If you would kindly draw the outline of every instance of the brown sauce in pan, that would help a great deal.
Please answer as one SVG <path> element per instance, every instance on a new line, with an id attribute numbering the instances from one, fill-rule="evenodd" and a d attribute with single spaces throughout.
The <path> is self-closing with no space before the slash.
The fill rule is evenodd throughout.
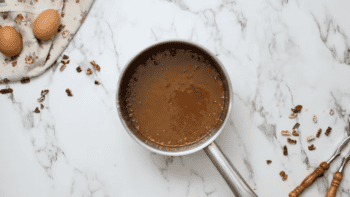
<path id="1" fill-rule="evenodd" d="M 202 60 L 200 56 L 184 50 L 178 50 L 174 52 L 167 51 L 156 54 L 146 62 L 138 67 L 132 79 L 129 83 L 129 98 L 126 99 L 128 113 L 136 132 L 142 135 L 151 142 L 164 146 L 185 145 L 198 141 L 212 129 L 216 127 L 219 123 L 224 104 L 224 92 L 220 78 L 215 69 L 211 67 L 209 63 Z"/>

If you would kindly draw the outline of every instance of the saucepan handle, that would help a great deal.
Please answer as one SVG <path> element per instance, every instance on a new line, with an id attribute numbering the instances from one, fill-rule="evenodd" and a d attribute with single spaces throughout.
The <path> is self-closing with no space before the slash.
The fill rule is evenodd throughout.
<path id="1" fill-rule="evenodd" d="M 235 195 L 237 197 L 258 197 L 244 180 L 237 170 L 232 164 L 226 157 L 221 150 L 218 145 L 214 141 L 208 146 L 204 148 L 205 153 L 206 153 L 216 167 L 227 183 Z"/>

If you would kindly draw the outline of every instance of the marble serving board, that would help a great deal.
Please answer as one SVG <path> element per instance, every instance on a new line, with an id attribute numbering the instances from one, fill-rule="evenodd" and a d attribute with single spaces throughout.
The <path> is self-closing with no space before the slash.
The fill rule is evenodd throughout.
<path id="1" fill-rule="evenodd" d="M 180 197 L 229 197 L 234 196 L 225 182 L 203 151 L 181 157 L 166 157 L 152 153 L 139 145 L 127 134 L 117 115 L 115 98 L 116 86 L 121 70 L 130 58 L 149 45 L 166 39 L 182 39 L 200 43 L 213 52 L 223 63 L 232 80 L 234 103 L 230 120 L 217 140 L 218 144 L 249 184 L 260 197 L 285 197 L 292 190 L 323 161 L 328 159 L 342 139 L 349 134 L 350 90 L 350 22 L 350 2 L 345 0 L 304 0 L 188 0 L 96 0 L 87 18 L 64 53 L 69 56 L 70 62 L 64 71 L 60 71 L 61 64 L 55 65 L 42 75 L 25 84 L 18 83 L 0 84 L 0 89 L 13 88 L 13 94 L 0 94 L 0 196 L 13 197 L 29 196 L 42 197 L 79 197 L 84 196 L 103 197 Z M 325 196 L 328 187 L 341 162 L 339 158 L 332 163 L 329 170 L 301 195 L 309 197 Z M 337 197 L 350 196 L 350 167 L 346 166 Z M 300 123 L 299 134 L 296 145 L 288 145 L 286 137 L 280 134 L 282 130 L 290 130 L 296 122 Z M 43 102 L 44 107 L 39 114 L 32 111 L 41 105 L 37 100 L 44 89 L 51 90 Z M 303 109 L 296 119 L 289 119 L 290 109 L 299 104 L 303 105 Z M 317 132 L 318 127 L 324 130 L 320 137 L 308 143 L 306 137 Z M 92 59 L 101 67 L 100 73 L 93 69 L 93 74 L 85 75 L 87 68 L 92 68 Z M 328 137 L 323 133 L 328 126 L 334 128 Z M 283 170 L 289 176 L 284 182 L 279 174 Z M 282 148 L 286 144 L 288 148 L 288 156 L 283 155 Z M 66 88 L 72 89 L 73 97 L 67 97 Z M 308 151 L 309 144 L 315 144 L 316 150 Z M 312 121 L 313 115 L 317 115 L 318 123 Z M 75 69 L 79 66 L 83 69 L 79 74 Z M 335 111 L 334 116 L 328 113 L 331 108 Z M 95 85 L 94 80 L 99 80 L 101 84 Z M 271 164 L 266 164 L 267 159 L 273 160 Z M 348 145 L 343 155 L 350 150 Z"/>

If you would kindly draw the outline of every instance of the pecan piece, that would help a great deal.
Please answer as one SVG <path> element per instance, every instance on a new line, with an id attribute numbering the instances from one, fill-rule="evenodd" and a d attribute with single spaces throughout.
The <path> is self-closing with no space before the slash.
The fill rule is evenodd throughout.
<path id="1" fill-rule="evenodd" d="M 291 144 L 296 144 L 297 142 L 297 141 L 290 138 L 287 138 L 287 142 Z"/>
<path id="2" fill-rule="evenodd" d="M 36 100 L 39 102 L 41 102 L 45 100 L 45 96 L 43 96 L 38 99 Z"/>
<path id="3" fill-rule="evenodd" d="M 2 94 L 6 94 L 14 92 L 13 91 L 13 89 L 9 88 L 5 89 L 1 89 L 0 92 Z"/>
<path id="4" fill-rule="evenodd" d="M 70 89 L 69 90 L 67 87 L 66 92 L 68 96 L 73 96 L 73 95 Z"/>
<path id="5" fill-rule="evenodd" d="M 97 69 L 95 70 L 100 71 L 100 66 L 97 64 L 96 64 L 94 60 L 90 62 L 94 69 Z"/>
<path id="6" fill-rule="evenodd" d="M 21 79 L 21 83 L 23 84 L 28 83 L 30 82 L 30 78 L 29 77 L 25 77 Z"/>
<path id="7" fill-rule="evenodd" d="M 328 136 L 332 130 L 332 128 L 330 127 L 328 127 L 325 133 L 325 135 L 327 135 Z"/>
<path id="8" fill-rule="evenodd" d="M 316 137 L 319 138 L 322 131 L 321 127 L 317 132 Z"/>
<path id="9" fill-rule="evenodd" d="M 41 93 L 42 96 L 44 96 L 49 93 L 49 90 L 47 88 L 46 90 L 42 90 Z"/>
<path id="10" fill-rule="evenodd" d="M 309 142 L 315 139 L 315 136 L 313 135 L 311 135 L 307 137 L 307 141 L 309 141 Z"/>
<path id="11" fill-rule="evenodd" d="M 66 67 L 66 65 L 63 64 L 60 69 L 61 73 Z"/>
<path id="12" fill-rule="evenodd" d="M 295 136 L 299 136 L 299 135 L 295 129 L 293 129 L 292 135 Z"/>
<path id="13" fill-rule="evenodd" d="M 315 144 L 310 144 L 312 145 L 308 146 L 308 149 L 311 151 L 316 149 L 317 148 L 313 145 Z"/>
<path id="14" fill-rule="evenodd" d="M 92 73 L 92 71 L 89 67 L 86 72 L 87 75 L 91 75 Z"/>
<path id="15" fill-rule="evenodd" d="M 36 113 L 40 113 L 40 111 L 38 107 L 35 107 L 37 108 L 33 111 Z"/>
<path id="16" fill-rule="evenodd" d="M 291 111 L 294 113 L 300 113 L 302 109 L 302 105 L 298 105 L 293 109 L 292 107 Z"/>
<path id="17" fill-rule="evenodd" d="M 281 133 L 281 135 L 285 136 L 289 136 L 292 134 L 287 130 L 282 130 Z"/>
<path id="18" fill-rule="evenodd" d="M 283 155 L 287 156 L 288 154 L 288 150 L 286 144 L 283 148 Z"/>

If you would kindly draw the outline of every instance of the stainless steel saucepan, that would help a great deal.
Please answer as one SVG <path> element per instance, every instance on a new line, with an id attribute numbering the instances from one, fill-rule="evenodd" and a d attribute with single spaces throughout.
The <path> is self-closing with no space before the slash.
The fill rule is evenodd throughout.
<path id="1" fill-rule="evenodd" d="M 221 174 L 233 192 L 238 197 L 257 197 L 257 196 L 244 180 L 237 170 L 220 149 L 214 140 L 220 135 L 229 119 L 229 115 L 232 108 L 232 87 L 229 76 L 220 60 L 211 52 L 200 45 L 188 41 L 176 40 L 171 40 L 169 41 L 163 41 L 150 46 L 138 53 L 135 57 L 131 59 L 123 69 L 117 85 L 116 103 L 119 116 L 122 123 L 125 129 L 135 141 L 144 147 L 156 153 L 169 156 L 180 156 L 193 153 L 203 149 Z M 223 86 L 225 94 L 223 112 L 220 119 L 220 125 L 215 129 L 196 143 L 183 146 L 168 147 L 153 143 L 136 131 L 130 120 L 129 114 L 126 107 L 127 90 L 129 82 L 140 62 L 144 62 L 153 55 L 158 52 L 167 50 L 170 49 L 181 49 L 190 50 L 205 58 L 217 71 L 223 83 Z"/>

